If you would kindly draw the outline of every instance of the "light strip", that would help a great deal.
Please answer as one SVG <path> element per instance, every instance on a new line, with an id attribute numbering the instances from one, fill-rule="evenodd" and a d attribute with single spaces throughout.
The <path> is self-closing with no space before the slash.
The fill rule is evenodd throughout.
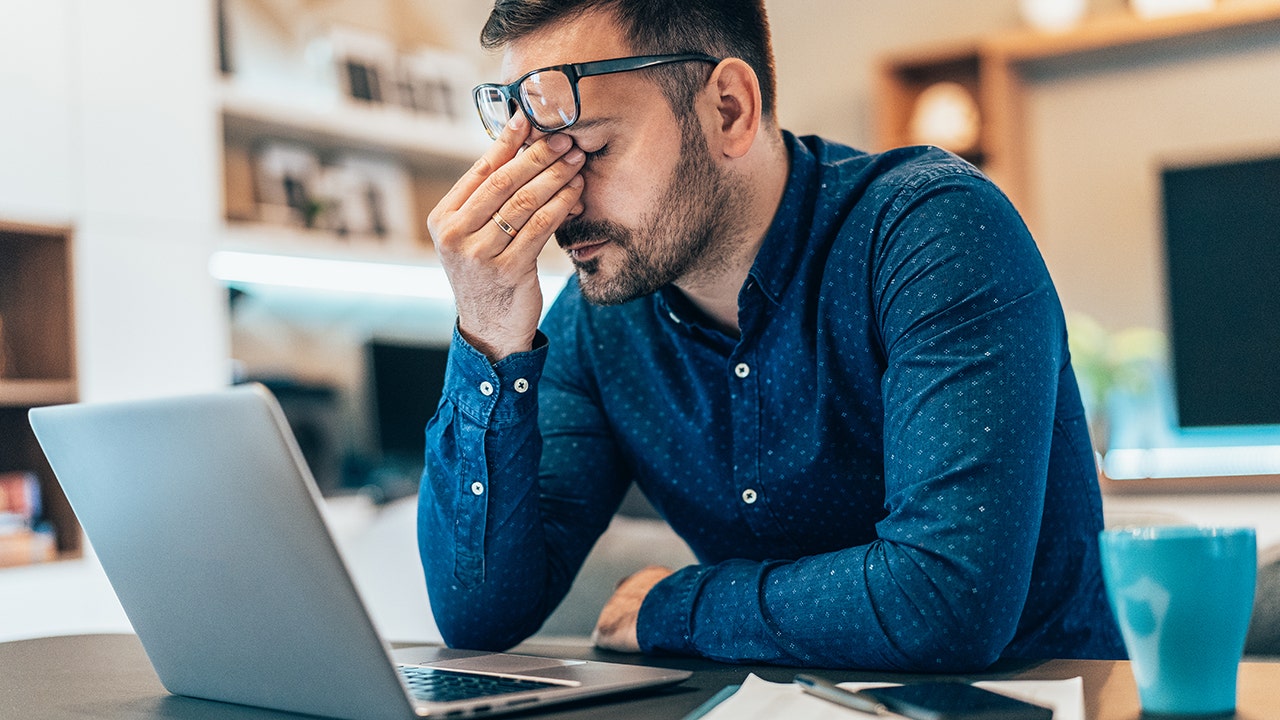
<path id="1" fill-rule="evenodd" d="M 367 293 L 446 300 L 453 300 L 447 277 L 442 268 L 419 265 L 407 265 L 229 251 L 218 251 L 211 257 L 209 266 L 212 276 L 227 283 L 241 283 L 343 292 Z"/>
<path id="2" fill-rule="evenodd" d="M 442 268 L 428 265 L 402 264 L 267 254 L 227 250 L 215 252 L 210 258 L 209 271 L 214 278 L 229 284 L 248 284 L 296 288 L 321 291 L 372 294 L 431 299 L 452 302 L 453 296 L 447 276 Z M 565 277 L 539 274 L 544 296 L 552 299 L 563 288 Z"/>
<path id="3" fill-rule="evenodd" d="M 1141 449 L 1113 449 L 1106 453 L 1104 465 L 1107 476 L 1112 479 L 1205 477 L 1280 474 L 1280 446 L 1253 446 L 1197 447 L 1176 447 Z"/>

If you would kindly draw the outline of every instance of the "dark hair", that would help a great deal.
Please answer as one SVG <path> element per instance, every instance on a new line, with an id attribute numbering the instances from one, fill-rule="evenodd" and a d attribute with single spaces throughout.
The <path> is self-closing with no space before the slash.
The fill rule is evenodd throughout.
<path id="1" fill-rule="evenodd" d="M 776 83 L 768 22 L 763 0 L 497 0 L 481 35 L 481 45 L 487 50 L 497 50 L 554 22 L 572 20 L 592 11 L 603 11 L 614 15 L 635 54 L 703 53 L 722 58 L 737 57 L 748 63 L 758 76 L 762 98 L 762 114 L 769 119 L 775 115 Z M 657 82 L 678 116 L 688 114 L 694 97 L 707 81 L 707 65 L 700 63 L 685 63 L 646 69 Z"/>

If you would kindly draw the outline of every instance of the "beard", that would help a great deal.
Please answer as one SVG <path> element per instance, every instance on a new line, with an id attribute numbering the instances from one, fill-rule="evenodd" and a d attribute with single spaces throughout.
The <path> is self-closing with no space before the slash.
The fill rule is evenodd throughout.
<path id="1" fill-rule="evenodd" d="M 557 243 L 564 249 L 586 241 L 597 242 L 606 241 L 622 255 L 616 270 L 611 273 L 601 266 L 600 255 L 584 261 L 573 259 L 583 297 L 596 305 L 616 305 L 647 295 L 692 273 L 715 273 L 725 266 L 730 252 L 729 241 L 735 233 L 745 196 L 739 182 L 713 163 L 706 141 L 697 127 L 683 127 L 680 159 L 672 172 L 666 188 L 652 210 L 644 214 L 637 226 L 631 227 L 613 221 L 577 219 L 563 225 L 556 232 Z"/>

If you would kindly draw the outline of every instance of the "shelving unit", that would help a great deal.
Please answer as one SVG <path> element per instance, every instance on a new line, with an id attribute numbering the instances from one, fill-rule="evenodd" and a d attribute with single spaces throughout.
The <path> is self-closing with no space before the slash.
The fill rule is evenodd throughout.
<path id="1" fill-rule="evenodd" d="M 250 159 L 262 144 L 275 141 L 305 146 L 322 158 L 354 154 L 380 161 L 392 161 L 404 169 L 410 178 L 411 209 L 414 232 L 408 237 L 388 238 L 388 254 L 404 255 L 406 240 L 412 257 L 425 262 L 434 257 L 426 230 L 426 214 L 451 185 L 487 148 L 486 136 L 478 128 L 471 132 L 455 123 L 419 115 L 395 106 L 361 105 L 339 101 L 326 106 L 284 102 L 238 86 L 232 77 L 221 82 L 219 96 L 227 181 L 233 183 L 232 157 Z M 273 235 L 283 250 L 297 246 L 300 238 L 308 238 L 317 253 L 333 250 L 343 254 L 350 241 L 337 235 L 294 226 L 272 224 L 234 207 L 252 206 L 253 188 L 239 188 L 240 202 L 230 200 L 237 191 L 229 183 L 225 211 L 228 241 L 248 231 L 262 247 L 271 247 Z M 357 236 L 353 244 L 367 248 L 375 244 Z M 239 184 L 244 185 L 247 172 L 241 169 Z"/>
<path id="2" fill-rule="evenodd" d="M 917 101 L 926 89 L 940 82 L 956 82 L 976 98 L 980 95 L 983 59 L 977 43 L 961 43 L 900 52 L 881 60 L 876 76 L 878 144 L 885 149 L 917 143 L 909 130 Z M 984 137 L 980 139 L 976 149 L 960 154 L 978 166 L 986 163 L 986 149 L 991 143 Z"/>
<path id="3" fill-rule="evenodd" d="M 424 171 L 466 169 L 488 146 L 487 138 L 477 125 L 470 130 L 448 121 L 422 116 L 394 106 L 357 105 L 345 102 L 319 103 L 308 106 L 279 100 L 240 86 L 232 79 L 224 79 L 219 88 L 219 99 L 226 139 L 243 144 L 266 138 L 289 139 L 309 145 L 320 151 L 360 151 L 399 158 L 411 166 Z"/>
<path id="4" fill-rule="evenodd" d="M 73 402 L 77 399 L 71 281 L 71 233 L 68 228 L 37 226 L 0 222 L 0 343 L 0 472 L 32 472 L 38 477 L 44 518 L 53 528 L 58 558 L 79 555 L 81 546 L 79 526 L 27 422 L 27 410 L 37 406 Z"/>
<path id="5" fill-rule="evenodd" d="M 215 91 L 222 134 L 224 204 L 221 248 L 266 254 L 438 265 L 426 227 L 427 213 L 491 143 L 478 122 L 468 114 L 460 85 L 469 85 L 467 60 L 438 49 L 437 69 L 424 71 L 417 63 L 428 43 L 425 21 L 394 0 L 362 6 L 351 2 L 319 7 L 277 2 L 246 3 L 223 0 L 215 3 L 219 20 L 220 78 Z M 265 158 L 273 152 L 294 159 L 310 157 L 323 170 L 306 173 L 289 164 L 284 191 L 276 182 L 280 166 Z M 435 75 L 402 75 L 429 72 L 454 80 L 458 81 L 432 86 L 447 102 L 423 104 L 420 86 Z M 368 94 L 344 87 L 358 66 L 376 93 Z M 264 179 L 264 167 L 273 168 L 276 174 Z M 315 42 L 328 49 L 316 56 Z"/>
<path id="6" fill-rule="evenodd" d="M 1103 53 L 1132 53 L 1213 41 L 1240 34 L 1280 32 L 1280 3 L 1227 3 L 1211 11 L 1148 20 L 1126 13 L 1090 19 L 1073 30 L 1057 33 L 1023 30 L 994 35 L 967 43 L 907 50 L 884 57 L 877 68 L 877 144 L 884 149 L 913 143 L 908 129 L 916 101 L 926 88 L 939 80 L 955 81 L 966 87 L 977 98 L 981 119 L 979 149 L 969 154 L 1006 192 L 1033 225 L 1034 189 L 1028 181 L 1025 127 L 1023 107 L 1030 80 L 1029 71 L 1040 63 L 1072 61 Z"/>

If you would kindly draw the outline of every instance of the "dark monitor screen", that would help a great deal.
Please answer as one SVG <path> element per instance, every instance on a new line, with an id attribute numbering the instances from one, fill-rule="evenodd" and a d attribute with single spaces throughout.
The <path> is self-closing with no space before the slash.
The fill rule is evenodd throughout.
<path id="1" fill-rule="evenodd" d="M 424 429 L 428 420 L 433 416 L 442 394 L 448 349 L 444 347 L 376 340 L 369 343 L 368 350 L 370 381 L 374 409 L 375 435 L 383 458 L 421 462 L 425 448 Z"/>
<path id="2" fill-rule="evenodd" d="M 1280 424 L 1280 378 L 1276 357 L 1280 350 L 1280 157 L 1166 169 L 1162 174 L 1172 362 L 1179 425 L 1185 428 L 1201 427 Z"/>

